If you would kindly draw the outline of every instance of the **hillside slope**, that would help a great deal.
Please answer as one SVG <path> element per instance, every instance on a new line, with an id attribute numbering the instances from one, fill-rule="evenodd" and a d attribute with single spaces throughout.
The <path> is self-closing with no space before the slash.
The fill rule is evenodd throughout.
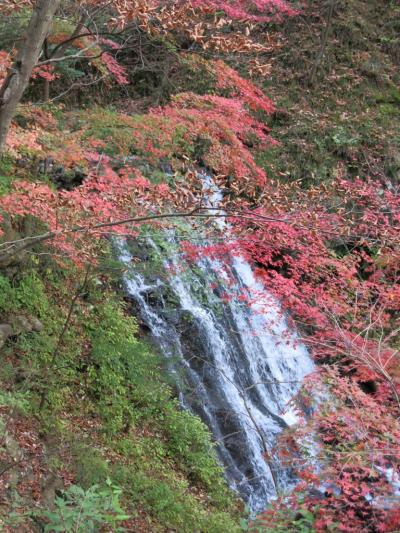
<path id="1" fill-rule="evenodd" d="M 208 431 L 198 418 L 180 409 L 162 357 L 152 348 L 124 296 L 121 284 L 121 266 L 114 261 L 108 241 L 101 242 L 98 264 L 88 263 L 84 269 L 47 243 L 38 244 L 14 264 L 0 265 L 0 531 L 40 532 L 53 523 L 51 531 L 70 531 L 63 521 L 76 521 L 84 501 L 86 517 L 76 531 L 96 531 L 118 531 L 118 526 L 134 532 L 231 533 L 244 529 L 245 509 L 227 487 Z M 252 180 L 265 171 L 279 202 L 279 188 L 312 199 L 315 190 L 322 194 L 332 178 L 372 180 L 393 194 L 400 181 L 399 5 L 392 1 L 337 0 L 326 45 L 315 79 L 310 79 L 329 7 L 327 2 L 310 2 L 303 15 L 267 29 L 280 43 L 280 48 L 262 58 L 271 64 L 270 74 L 256 79 L 277 107 L 270 117 L 260 114 L 279 144 L 269 143 L 248 161 Z M 252 147 L 250 142 L 229 146 L 236 134 L 224 131 L 223 111 L 214 114 L 226 136 L 213 130 L 217 143 L 201 137 L 211 102 L 197 101 L 192 92 L 180 99 L 186 122 L 177 122 L 177 106 L 168 108 L 161 122 L 146 114 L 149 105 L 168 102 L 172 92 L 196 91 L 210 98 L 218 94 L 213 75 L 198 58 L 192 64 L 187 58 L 170 66 L 168 83 L 149 73 L 133 89 L 129 99 L 130 117 L 120 113 L 128 105 L 119 92 L 92 89 L 96 107 L 83 99 L 80 107 L 71 95 L 62 103 L 22 104 L 15 119 L 7 154 L 0 160 L 0 194 L 4 199 L 20 180 L 56 191 L 74 191 L 95 167 L 105 160 L 120 170 L 129 158 L 138 158 L 138 167 L 162 199 L 167 155 L 181 165 L 167 181 L 185 208 L 195 190 L 188 167 L 215 163 L 215 174 L 234 172 Z M 259 527 L 263 533 L 286 531 L 356 531 L 365 516 L 354 516 L 355 530 L 334 521 L 318 525 L 320 501 L 309 515 L 297 501 L 290 512 L 284 499 L 279 510 L 260 518 Z M 398 332 L 395 328 L 398 276 L 394 260 L 380 255 L 379 243 L 364 255 L 380 271 L 371 282 L 373 299 L 380 289 L 380 272 L 390 286 L 392 307 L 387 310 L 391 347 L 399 344 Z M 394 451 L 390 460 L 398 461 L 395 423 L 398 406 L 386 396 L 378 399 L 386 430 L 369 420 L 368 432 L 391 443 Z M 16 215 L 11 224 L 6 215 L 2 243 L 42 233 L 47 227 L 38 217 Z M 228 179 L 222 183 L 237 205 L 250 205 L 261 187 Z M 359 246 L 342 240 L 330 244 L 328 256 L 340 260 Z M 361 401 L 372 401 L 378 381 L 367 376 Z M 266 269 L 258 245 L 248 251 L 263 276 Z M 364 451 L 343 430 L 343 451 Z M 274 256 L 268 270 L 285 275 L 285 264 Z M 369 274 L 364 263 L 353 278 L 368 280 Z M 169 57 L 170 47 L 157 40 L 155 49 Z M 399 524 L 398 514 L 385 531 L 397 531 Z M 254 121 L 250 124 L 251 133 L 265 134 Z M 228 152 L 233 158 L 222 166 L 219 156 Z M 393 369 L 394 388 L 399 386 L 399 369 Z M 34 100 L 39 88 L 34 84 L 27 97 Z M 283 253 L 290 257 L 290 246 L 283 240 Z M 146 157 L 148 135 L 155 141 Z M 299 296 L 295 289 L 288 285 L 285 294 Z M 188 123 L 196 124 L 190 137 L 185 129 Z M 379 531 L 372 518 L 367 532 Z M 338 426 L 325 428 L 330 439 Z M 386 505 L 396 512 L 398 500 Z M 245 69 L 246 61 L 238 60 L 238 69 Z M 350 483 L 363 485 L 365 476 Z M 194 101 L 197 115 L 189 116 Z M 302 271 L 299 284 L 308 278 Z M 351 283 L 345 288 L 354 297 Z M 379 341 L 380 331 L 370 334 Z M 243 127 L 232 120 L 231 128 Z"/>

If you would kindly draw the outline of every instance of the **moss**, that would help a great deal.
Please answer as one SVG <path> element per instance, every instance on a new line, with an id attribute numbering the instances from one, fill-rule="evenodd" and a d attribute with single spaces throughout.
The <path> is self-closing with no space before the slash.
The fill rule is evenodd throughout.
<path id="1" fill-rule="evenodd" d="M 333 20 L 331 33 L 316 83 L 310 87 L 307 75 L 319 49 L 319 39 L 323 26 L 323 19 L 309 17 L 307 29 L 301 19 L 291 21 L 283 31 L 287 44 L 277 58 L 271 76 L 264 84 L 267 93 L 273 97 L 283 111 L 275 114 L 271 119 L 272 135 L 282 143 L 274 150 L 261 154 L 259 161 L 270 176 L 287 182 L 300 180 L 305 189 L 316 182 L 329 180 L 336 176 L 338 163 L 350 178 L 357 175 L 385 179 L 387 160 L 390 156 L 392 144 L 399 144 L 400 115 L 395 111 L 399 104 L 399 94 L 394 57 L 387 43 L 398 38 L 394 26 L 389 18 L 392 11 L 386 9 L 378 2 L 363 2 L 358 0 L 337 3 Z"/>
<path id="2" fill-rule="evenodd" d="M 0 158 L 0 196 L 4 195 L 10 191 L 12 182 L 14 178 L 14 171 L 13 173 L 15 163 L 13 158 L 7 154 L 3 154 Z"/>

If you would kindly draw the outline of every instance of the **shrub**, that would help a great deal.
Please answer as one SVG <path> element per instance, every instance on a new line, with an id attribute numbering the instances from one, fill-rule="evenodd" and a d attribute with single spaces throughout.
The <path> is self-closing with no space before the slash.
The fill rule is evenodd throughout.
<path id="1" fill-rule="evenodd" d="M 123 511 L 119 502 L 122 491 L 119 487 L 115 485 L 108 479 L 106 488 L 101 489 L 97 484 L 86 490 L 76 485 L 72 485 L 60 496 L 55 499 L 55 511 L 44 511 L 40 513 L 41 517 L 47 519 L 49 523 L 44 528 L 44 532 L 83 533 L 88 533 L 99 531 L 99 527 L 106 525 L 112 526 L 113 531 L 124 531 L 118 527 L 118 523 L 129 518 Z"/>
<path id="2" fill-rule="evenodd" d="M 99 451 L 83 444 L 78 444 L 72 448 L 71 452 L 74 457 L 77 475 L 77 480 L 80 486 L 84 489 L 88 489 L 94 485 L 102 485 L 108 480 L 108 464 L 102 457 Z"/>
<path id="3" fill-rule="evenodd" d="M 210 493 L 215 502 L 225 506 L 228 497 L 229 499 L 227 488 L 223 479 L 223 470 L 218 464 L 216 458 L 215 450 L 211 440 L 209 432 L 203 422 L 196 416 L 187 411 L 180 411 L 179 408 L 171 403 L 165 410 L 165 419 L 164 423 L 168 438 L 167 445 L 172 457 L 178 457 L 181 462 L 186 473 L 190 479 L 203 485 Z"/>
<path id="4" fill-rule="evenodd" d="M 5 313 L 9 312 L 15 304 L 14 297 L 15 299 L 15 294 L 13 289 L 8 278 L 7 278 L 0 274 L 0 312 Z"/>

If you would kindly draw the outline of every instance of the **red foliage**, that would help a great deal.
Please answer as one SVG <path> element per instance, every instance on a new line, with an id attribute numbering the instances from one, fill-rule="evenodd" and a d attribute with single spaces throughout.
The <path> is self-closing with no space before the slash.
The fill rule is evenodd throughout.
<path id="1" fill-rule="evenodd" d="M 257 111 L 262 110 L 268 114 L 272 113 L 275 109 L 273 102 L 264 94 L 262 90 L 255 86 L 254 84 L 240 76 L 237 72 L 222 61 L 215 61 L 214 68 L 217 75 L 217 88 L 228 91 L 229 96 L 239 97 L 252 111 Z"/>
<path id="2" fill-rule="evenodd" d="M 202 155 L 202 162 L 219 174 L 226 175 L 233 175 L 240 180 L 249 180 L 254 184 L 262 186 L 265 182 L 265 173 L 256 165 L 253 155 L 245 145 L 252 140 L 261 146 L 268 142 L 273 143 L 272 139 L 268 136 L 266 126 L 255 119 L 246 111 L 241 100 L 216 96 L 199 96 L 192 93 L 185 93 L 174 98 L 172 103 L 165 108 L 154 110 L 151 115 L 155 117 L 159 116 L 168 120 L 163 122 L 171 133 L 180 128 L 184 128 L 183 137 L 189 144 L 201 139 L 210 141 L 207 152 Z"/>
<path id="3" fill-rule="evenodd" d="M 44 66 L 39 66 L 33 69 L 31 77 L 33 79 L 41 78 L 46 80 L 49 81 L 54 81 L 60 75 L 55 74 L 54 71 L 54 67 L 51 65 L 42 65 Z"/>
<path id="4" fill-rule="evenodd" d="M 115 58 L 108 52 L 103 53 L 101 58 L 102 62 L 106 67 L 108 71 L 113 77 L 116 82 L 120 85 L 125 85 L 130 83 L 127 77 L 127 72 L 125 68 L 119 64 Z"/>
<path id="5" fill-rule="evenodd" d="M 152 186 L 136 168 L 126 168 L 117 175 L 103 160 L 103 166 L 98 169 L 98 173 L 91 173 L 82 185 L 71 191 L 55 191 L 45 184 L 17 181 L 13 183 L 14 191 L 0 199 L 0 209 L 13 218 L 30 214 L 42 220 L 55 235 L 52 244 L 64 258 L 70 258 L 78 265 L 95 260 L 102 238 L 109 233 L 129 235 L 133 236 L 137 235 L 137 225 L 129 223 L 106 229 L 95 229 L 96 225 L 142 215 L 154 211 L 154 206 L 160 193 L 160 186 Z M 164 198 L 169 199 L 168 191 L 164 186 L 161 191 Z"/>
<path id="6" fill-rule="evenodd" d="M 193 6 L 203 10 L 208 9 L 212 12 L 223 11 L 232 19 L 247 20 L 254 22 L 269 22 L 272 20 L 281 20 L 283 16 L 295 16 L 298 12 L 289 3 L 282 0 L 230 0 L 226 1 L 208 0 L 192 0 Z"/>
<path id="7" fill-rule="evenodd" d="M 297 464 L 301 482 L 291 497 L 277 502 L 260 520 L 272 528 L 279 509 L 307 510 L 313 512 L 316 531 L 371 532 L 392 531 L 399 527 L 399 503 L 385 474 L 389 468 L 396 472 L 400 461 L 400 429 L 398 423 L 400 411 L 400 366 L 395 344 L 399 335 L 394 321 L 400 309 L 399 267 L 400 233 L 400 196 L 395 186 L 359 179 L 347 181 L 340 178 L 305 192 L 293 184 L 287 186 L 269 181 L 254 159 L 254 149 L 273 143 L 266 127 L 253 112 L 271 113 L 273 105 L 261 90 L 219 61 L 212 67 L 216 74 L 218 95 L 179 94 L 166 107 L 154 109 L 139 120 L 122 114 L 119 119 L 131 134 L 135 149 L 151 161 L 167 158 L 187 171 L 188 159 L 212 170 L 227 192 L 224 208 L 242 214 L 232 218 L 232 243 L 229 248 L 235 248 L 257 265 L 257 273 L 267 289 L 282 302 L 284 309 L 298 328 L 316 361 L 324 367 L 309 383 L 299 397 L 299 403 L 318 401 L 313 407 L 313 414 L 286 437 L 286 450 L 290 449 L 291 461 Z M 117 175 L 106 156 L 90 151 L 86 157 L 93 169 L 83 184 L 70 192 L 53 190 L 43 183 L 15 182 L 13 192 L 0 198 L 0 209 L 13 218 L 29 214 L 42 219 L 55 234 L 54 247 L 78 263 L 93 259 L 109 229 L 95 228 L 97 224 L 155 212 L 162 206 L 196 202 L 196 190 L 190 191 L 192 175 L 187 174 L 189 191 L 172 190 L 165 184 L 152 185 L 136 168 L 124 167 Z M 314 468 L 301 458 L 301 444 L 313 440 L 318 466 Z M 136 235 L 138 225 L 124 224 L 111 229 L 112 233 Z M 113 63 L 107 66 L 122 83 L 125 74 Z M 200 250 L 201 254 L 226 252 L 224 245 Z M 235 16 L 242 18 L 237 2 L 224 3 L 226 10 L 236 9 Z M 254 2 L 255 7 L 282 6 L 283 2 Z M 88 141 L 91 150 L 104 148 L 104 141 Z M 196 258 L 196 247 L 186 244 L 186 253 Z M 146 3 L 150 10 L 157 8 L 159 3 Z M 203 3 L 207 9 L 214 8 L 215 2 Z"/>
<path id="8" fill-rule="evenodd" d="M 285 446 L 295 450 L 312 436 L 315 458 L 319 463 L 315 470 L 306 460 L 300 475 L 307 480 L 299 485 L 298 490 L 306 493 L 300 504 L 296 492 L 289 500 L 293 510 L 306 509 L 313 512 L 317 532 L 330 530 L 348 532 L 369 531 L 395 531 L 400 524 L 400 500 L 384 474 L 388 468 L 398 472 L 400 461 L 400 429 L 398 421 L 400 410 L 400 359 L 396 344 L 398 336 L 395 320 L 400 309 L 399 286 L 400 196 L 395 188 L 367 180 L 337 181 L 306 193 L 302 191 L 268 188 L 263 209 L 258 210 L 251 223 L 238 221 L 236 230 L 243 234 L 239 244 L 258 265 L 258 274 L 268 288 L 282 303 L 318 362 L 329 366 L 310 383 L 308 393 L 320 398 L 313 415 L 298 427 Z M 261 518 L 272 528 L 278 509 L 288 505 L 287 501 L 277 504 Z M 322 393 L 315 392 L 320 378 L 323 384 Z M 321 486 L 332 488 L 322 491 L 326 496 L 320 495 Z M 268 220 L 271 213 L 278 221 Z M 311 495 L 318 490 L 318 496 Z"/>

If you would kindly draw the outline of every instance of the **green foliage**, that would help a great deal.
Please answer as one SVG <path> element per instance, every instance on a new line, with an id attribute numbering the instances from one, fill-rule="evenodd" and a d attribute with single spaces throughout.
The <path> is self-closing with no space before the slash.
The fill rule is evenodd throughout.
<path id="1" fill-rule="evenodd" d="M 103 150 L 105 154 L 109 156 L 128 155 L 134 153 L 133 136 L 133 129 L 140 121 L 140 117 L 130 117 L 121 115 L 111 108 L 103 108 L 95 107 L 80 114 L 79 117 L 78 127 L 84 126 L 85 130 L 82 135 L 82 139 L 93 139 L 105 141 L 106 145 Z"/>
<path id="2" fill-rule="evenodd" d="M 44 511 L 40 513 L 41 518 L 45 519 L 49 522 L 44 529 L 45 532 L 88 533 L 99 531 L 100 526 L 107 526 L 111 527 L 113 531 L 124 531 L 118 527 L 118 523 L 129 518 L 124 512 L 120 504 L 120 499 L 122 492 L 120 488 L 108 479 L 107 481 L 106 488 L 100 488 L 97 484 L 85 490 L 76 485 L 72 485 L 64 492 L 62 496 L 57 496 L 54 503 L 55 507 L 55 511 Z"/>
<path id="3" fill-rule="evenodd" d="M 6 313 L 13 309 L 15 303 L 14 299 L 15 293 L 8 278 L 7 278 L 0 274 L 0 313 Z"/>
<path id="4" fill-rule="evenodd" d="M 343 126 L 339 126 L 333 131 L 330 139 L 329 140 L 329 144 L 331 147 L 332 152 L 336 153 L 339 155 L 346 155 L 347 151 L 350 147 L 355 146 L 359 143 L 359 137 L 353 134 L 345 128 Z"/>
<path id="5" fill-rule="evenodd" d="M 222 469 L 216 464 L 214 447 L 211 441 L 210 436 L 204 423 L 197 417 L 186 411 L 179 411 L 177 407 L 170 403 L 164 413 L 164 423 L 168 438 L 167 443 L 168 448 L 173 457 L 178 457 L 182 462 L 187 475 L 196 482 L 199 482 L 215 496 L 223 500 L 219 503 L 225 503 L 227 494 L 222 476 Z"/>
<path id="6" fill-rule="evenodd" d="M 133 424 L 140 417 L 142 410 L 150 409 L 165 399 L 165 389 L 159 379 L 157 367 L 157 359 L 149 351 L 145 345 L 137 340 L 134 335 L 137 329 L 137 324 L 133 318 L 124 316 L 122 310 L 112 303 L 100 305 L 94 312 L 94 322 L 87 323 L 86 328 L 92 343 L 91 358 L 91 364 L 88 370 L 90 381 L 89 386 L 90 394 L 97 399 L 97 408 L 104 421 L 104 429 L 110 436 Z"/>
<path id="7" fill-rule="evenodd" d="M 88 446 L 82 443 L 78 443 L 71 448 L 71 453 L 74 458 L 74 461 L 77 474 L 77 482 L 82 488 L 87 489 L 94 485 L 103 485 L 109 477 L 109 470 L 107 462 L 103 458 L 100 452 L 91 446 Z"/>
<path id="8" fill-rule="evenodd" d="M 40 317 L 45 317 L 49 310 L 49 303 L 46 294 L 43 282 L 35 271 L 31 271 L 23 276 L 19 283 L 14 287 L 8 278 L 0 274 L 0 312 L 7 313 L 13 310 L 22 310 Z"/>
<path id="9" fill-rule="evenodd" d="M 12 157 L 7 154 L 3 154 L 0 158 L 0 196 L 1 196 L 9 192 L 13 179 L 14 181 L 13 169 L 14 161 Z"/>
<path id="10" fill-rule="evenodd" d="M 4 17 L 4 16 L 0 18 L 0 50 L 10 51 L 14 48 L 16 43 L 20 37 L 28 22 L 31 14 L 29 8 L 22 8 L 18 13 L 14 13 L 12 17 Z"/>
<path id="11" fill-rule="evenodd" d="M 48 406 L 50 410 L 47 414 L 47 419 L 55 411 L 61 407 L 66 396 L 69 392 L 69 385 L 76 375 L 77 362 L 80 351 L 80 339 L 73 324 L 64 335 L 64 341 L 58 348 L 56 356 L 57 363 L 53 372 L 48 373 L 48 366 L 53 357 L 66 317 L 66 309 L 60 307 L 55 298 L 57 294 L 62 294 L 66 289 L 62 287 L 63 275 L 58 280 L 56 275 L 49 276 L 46 271 L 47 282 L 46 286 L 38 271 L 31 268 L 12 284 L 9 279 L 4 276 L 0 275 L 0 312 L 11 317 L 9 322 L 13 323 L 13 315 L 39 317 L 44 327 L 41 331 L 23 333 L 17 336 L 14 341 L 4 348 L 4 352 L 10 356 L 14 354 L 19 354 L 18 367 L 19 377 L 15 392 L 23 394 L 35 393 L 32 397 L 32 406 L 35 405 L 35 394 L 45 390 L 48 398 Z M 6 363 L 1 368 L 0 378 L 13 382 L 15 370 Z M 50 300 L 48 296 L 49 289 L 54 291 Z"/>
<path id="12" fill-rule="evenodd" d="M 123 480 L 126 490 L 129 494 L 129 498 L 141 505 L 143 509 L 166 527 L 184 533 L 191 533 L 195 531 L 201 533 L 234 533 L 241 530 L 237 524 L 227 512 L 218 512 L 208 513 L 199 505 L 194 496 L 189 494 L 187 485 L 182 481 L 167 478 L 158 479 L 145 472 L 139 472 L 135 473 L 124 468 L 119 471 L 119 482 Z"/>
<path id="13" fill-rule="evenodd" d="M 15 291 L 16 301 L 17 307 L 22 308 L 33 314 L 42 318 L 46 316 L 49 310 L 49 303 L 45 291 L 44 285 L 42 281 L 39 277 L 36 272 L 32 271 L 22 278 L 22 279 Z"/>
<path id="14" fill-rule="evenodd" d="M 26 415 L 30 413 L 30 407 L 31 397 L 29 393 L 27 392 L 12 391 L 14 392 L 0 390 L 0 407 L 7 407 L 21 414 Z"/>

